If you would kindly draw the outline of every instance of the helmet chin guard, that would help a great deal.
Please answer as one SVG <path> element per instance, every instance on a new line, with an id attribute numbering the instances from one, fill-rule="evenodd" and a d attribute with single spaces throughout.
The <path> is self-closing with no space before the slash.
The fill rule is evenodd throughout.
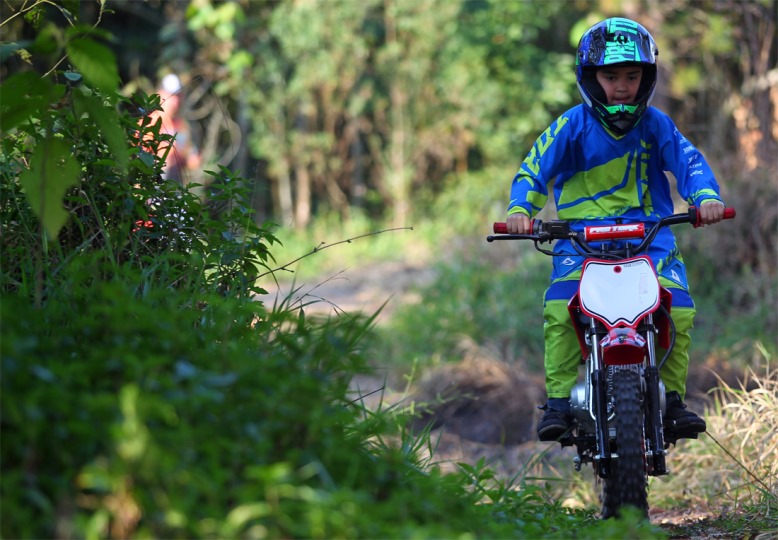
<path id="1" fill-rule="evenodd" d="M 653 99 L 657 78 L 657 61 L 658 49 L 650 33 L 641 25 L 628 19 L 620 18 L 610 18 L 596 24 L 584 33 L 579 42 L 576 60 L 577 86 L 583 102 L 588 111 L 609 130 L 618 135 L 624 135 L 638 123 Z M 606 66 L 642 66 L 643 73 L 635 104 L 608 105 L 604 90 L 595 78 L 597 69 Z"/>

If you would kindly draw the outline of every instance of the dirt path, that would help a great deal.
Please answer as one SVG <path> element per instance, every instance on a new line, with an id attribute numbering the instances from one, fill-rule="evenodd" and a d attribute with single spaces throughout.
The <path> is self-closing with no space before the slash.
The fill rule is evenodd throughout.
<path id="1" fill-rule="evenodd" d="M 348 268 L 336 273 L 294 284 L 285 283 L 278 287 L 272 283 L 263 285 L 269 294 L 263 300 L 270 303 L 286 299 L 293 305 L 306 305 L 306 313 L 329 315 L 333 315 L 345 312 L 360 312 L 370 315 L 382 310 L 377 319 L 378 323 L 386 321 L 399 306 L 420 302 L 418 289 L 432 282 L 435 272 L 427 265 L 404 262 L 387 262 L 385 263 L 373 263 L 357 268 Z"/>

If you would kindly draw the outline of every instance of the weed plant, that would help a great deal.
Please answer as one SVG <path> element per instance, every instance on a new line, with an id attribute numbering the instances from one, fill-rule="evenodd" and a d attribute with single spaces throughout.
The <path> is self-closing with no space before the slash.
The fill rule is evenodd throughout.
<path id="1" fill-rule="evenodd" d="M 346 223 L 335 214 L 318 217 L 305 229 L 285 227 L 278 230 L 278 237 L 290 254 L 299 254 L 300 260 L 286 266 L 273 277 L 282 283 L 299 282 L 334 275 L 352 268 L 362 268 L 378 262 L 407 261 L 423 264 L 428 261 L 431 251 L 430 247 L 431 225 L 424 223 L 397 228 L 387 227 L 368 218 L 362 213 L 355 210 Z M 308 256 L 316 253 L 315 257 Z"/>

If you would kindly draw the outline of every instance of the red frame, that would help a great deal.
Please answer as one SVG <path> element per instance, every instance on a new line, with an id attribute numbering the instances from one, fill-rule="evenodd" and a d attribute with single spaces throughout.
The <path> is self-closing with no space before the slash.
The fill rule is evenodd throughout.
<path id="1" fill-rule="evenodd" d="M 580 306 L 580 297 L 577 291 L 568 304 L 568 310 L 575 330 L 582 356 L 581 363 L 585 362 L 589 352 L 585 339 L 585 329 L 582 323 L 578 320 L 579 314 L 583 313 Z M 658 329 L 657 345 L 665 349 L 669 348 L 671 340 L 670 337 L 670 323 L 664 311 L 656 309 L 655 314 L 654 323 Z M 671 312 L 672 302 L 672 293 L 667 288 L 660 286 L 660 305 L 666 309 L 668 314 Z M 609 331 L 615 328 L 630 328 L 626 325 L 615 327 L 609 325 L 601 320 Z"/>

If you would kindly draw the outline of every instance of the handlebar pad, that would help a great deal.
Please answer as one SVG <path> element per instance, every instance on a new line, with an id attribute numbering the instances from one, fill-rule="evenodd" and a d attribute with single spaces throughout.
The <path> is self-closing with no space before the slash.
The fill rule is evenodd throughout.
<path id="1" fill-rule="evenodd" d="M 496 234 L 506 234 L 508 233 L 507 228 L 507 223 L 503 222 L 494 222 L 493 225 L 493 232 Z"/>
<path id="2" fill-rule="evenodd" d="M 601 226 L 589 226 L 584 228 L 585 240 L 588 242 L 602 240 L 631 239 L 643 239 L 645 236 L 645 225 L 641 223 Z"/>

